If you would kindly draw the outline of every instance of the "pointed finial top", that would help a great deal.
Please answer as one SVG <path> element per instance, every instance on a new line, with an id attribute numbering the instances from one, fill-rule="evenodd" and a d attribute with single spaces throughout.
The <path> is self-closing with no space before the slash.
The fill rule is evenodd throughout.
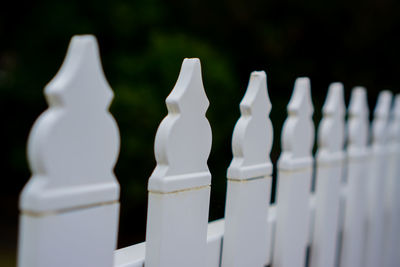
<path id="1" fill-rule="evenodd" d="M 342 116 L 345 114 L 344 93 L 343 84 L 339 82 L 335 82 L 337 83 L 332 83 L 329 87 L 327 97 L 323 107 L 323 111 L 324 115 L 333 116 Z"/>
<path id="2" fill-rule="evenodd" d="M 332 156 L 332 153 L 342 152 L 344 144 L 344 132 L 345 126 L 344 119 L 345 111 L 344 96 L 344 92 L 342 83 L 332 83 L 329 87 L 327 97 L 325 103 L 323 107 L 323 117 L 320 124 L 318 134 L 319 139 L 318 154 L 322 156 L 322 154 L 328 155 Z"/>
<path id="3" fill-rule="evenodd" d="M 369 113 L 366 90 L 364 87 L 356 87 L 352 90 L 348 112 L 348 149 L 359 148 L 363 149 L 367 147 L 368 138 L 369 118 L 368 120 Z"/>
<path id="4" fill-rule="evenodd" d="M 392 101 L 392 93 L 389 91 L 383 91 L 379 94 L 376 106 L 374 112 L 374 117 L 372 125 L 372 141 L 374 144 L 378 144 L 382 145 L 387 141 L 388 137 L 388 123 L 390 112 L 391 105 Z"/>
<path id="5" fill-rule="evenodd" d="M 45 92 L 50 106 L 74 106 L 74 108 L 96 108 L 107 109 L 112 99 L 113 93 L 104 75 L 101 63 L 98 46 L 96 39 L 93 35 L 79 35 L 73 37 L 69 46 L 66 57 L 59 71 L 46 87 Z"/>
<path id="6" fill-rule="evenodd" d="M 36 121 L 30 134 L 28 145 L 28 156 L 33 176 L 25 187 L 21 196 L 21 209 L 33 212 L 53 211 L 115 201 L 119 199 L 119 186 L 113 173 L 119 150 L 119 134 L 117 125 L 107 108 L 112 97 L 112 93 L 101 68 L 96 39 L 92 36 L 79 36 L 72 39 L 65 61 L 54 79 L 47 85 L 45 92 L 50 106 Z"/>
<path id="7" fill-rule="evenodd" d="M 183 115 L 190 114 L 194 113 L 200 115 L 204 115 L 209 105 L 209 102 L 206 96 L 202 80 L 200 60 L 197 58 L 185 58 L 182 64 L 181 70 L 177 81 L 172 91 L 166 100 L 167 108 L 170 113 L 179 113 Z"/>
<path id="8" fill-rule="evenodd" d="M 390 91 L 386 90 L 384 91 L 383 91 L 379 94 L 376 106 L 374 112 L 374 118 L 388 118 L 389 116 L 391 106 L 392 102 L 392 94 Z"/>
<path id="9" fill-rule="evenodd" d="M 369 113 L 367 101 L 367 96 L 365 87 L 357 86 L 352 91 L 349 106 L 349 110 L 348 112 L 350 117 L 362 117 L 364 118 L 369 116 Z"/>
<path id="10" fill-rule="evenodd" d="M 233 159 L 228 170 L 228 178 L 240 180 L 266 176 L 271 174 L 272 170 L 272 165 L 269 156 L 271 150 L 273 134 L 272 125 L 269 116 L 271 105 L 267 91 L 266 76 L 264 71 L 252 72 L 246 93 L 240 104 L 241 115 L 234 129 L 232 141 Z"/>
<path id="11" fill-rule="evenodd" d="M 211 129 L 208 121 L 205 116 L 206 111 L 209 103 L 204 90 L 201 73 L 201 68 L 199 59 L 184 59 L 177 82 L 174 88 L 166 101 L 168 110 L 168 114 L 161 123 L 157 131 L 154 147 L 157 165 L 149 180 L 148 187 L 149 191 L 167 193 L 192 188 L 210 185 L 211 179 L 211 175 L 208 169 L 207 162 L 211 147 Z"/>
<path id="12" fill-rule="evenodd" d="M 312 149 L 315 135 L 313 122 L 312 120 L 313 108 L 311 96 L 310 82 L 308 78 L 298 78 L 295 83 L 294 91 L 288 106 L 288 117 L 284 124 L 282 132 L 282 154 L 279 161 L 279 168 L 301 168 L 312 164 Z"/>
<path id="13" fill-rule="evenodd" d="M 305 77 L 300 77 L 302 78 L 297 78 L 295 82 L 294 91 L 287 108 L 289 113 L 292 113 L 301 114 L 305 116 L 311 116 L 313 113 L 313 107 L 311 99 L 311 95 L 310 82 L 309 78 Z"/>

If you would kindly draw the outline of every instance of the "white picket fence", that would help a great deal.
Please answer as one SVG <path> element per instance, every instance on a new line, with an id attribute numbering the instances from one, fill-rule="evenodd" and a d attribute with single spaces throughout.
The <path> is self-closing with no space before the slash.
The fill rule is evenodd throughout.
<path id="1" fill-rule="evenodd" d="M 119 185 L 113 172 L 119 150 L 119 134 L 117 125 L 108 110 L 113 94 L 103 73 L 96 40 L 93 36 L 75 36 L 72 40 L 64 63 L 55 78 L 44 88 L 49 107 L 34 124 L 28 143 L 28 153 L 32 176 L 21 195 L 20 206 L 21 210 L 18 261 L 19 267 L 174 267 L 261 267 L 265 266 L 282 267 L 315 267 L 355 267 L 400 266 L 400 95 L 396 95 L 393 107 L 391 93 L 385 90 L 379 95 L 371 128 L 365 88 L 353 88 L 346 125 L 342 83 L 331 83 L 323 110 L 323 117 L 317 132 L 318 148 L 314 163 L 312 152 L 315 134 L 312 118 L 313 111 L 309 78 L 297 78 L 293 94 L 288 105 L 288 116 L 282 129 L 282 151 L 278 164 L 277 204 L 270 205 L 272 165 L 269 156 L 273 139 L 272 123 L 269 118 L 271 104 L 268 95 L 265 71 L 253 72 L 245 95 L 240 105 L 241 116 L 234 129 L 232 141 L 233 159 L 227 173 L 227 190 L 225 218 L 209 223 L 208 218 L 211 178 L 207 164 L 212 138 L 211 129 L 205 114 L 209 104 L 203 87 L 200 60 L 185 58 L 175 87 L 166 100 L 168 114 L 160 124 L 155 141 L 155 154 L 157 165 L 148 182 L 148 210 L 146 242 L 116 250 L 119 212 Z M 316 178 L 316 191 L 310 192 L 313 172 Z"/>

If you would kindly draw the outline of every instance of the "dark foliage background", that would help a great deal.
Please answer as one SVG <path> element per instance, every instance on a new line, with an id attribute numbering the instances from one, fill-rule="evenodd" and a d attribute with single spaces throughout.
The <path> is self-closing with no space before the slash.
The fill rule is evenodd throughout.
<path id="1" fill-rule="evenodd" d="M 213 130 L 213 144 L 209 162 L 213 178 L 210 221 L 223 216 L 225 193 L 225 171 L 231 159 L 230 139 L 234 125 L 239 115 L 238 105 L 245 91 L 250 72 L 254 70 L 267 70 L 270 97 L 273 104 L 271 116 L 276 131 L 272 158 L 275 163 L 279 155 L 279 134 L 286 115 L 285 107 L 289 99 L 295 78 L 299 76 L 311 77 L 316 124 L 320 118 L 320 111 L 329 83 L 340 80 L 345 86 L 347 103 L 352 86 L 361 85 L 367 86 L 370 106 L 374 106 L 378 91 L 388 88 L 397 93 L 400 57 L 399 48 L 400 2 L 395 0 L 363 1 L 328 0 L 292 1 L 288 0 L 248 1 L 179 0 L 105 1 L 10 1 L 0 9 L 0 96 L 2 147 L 0 198 L 1 217 L 0 222 L 0 266 L 14 266 L 18 223 L 18 195 L 30 175 L 25 155 L 27 137 L 31 126 L 39 114 L 47 107 L 42 89 L 55 74 L 62 62 L 70 37 L 75 34 L 95 34 L 99 41 L 105 73 L 116 95 L 110 110 L 119 123 L 121 134 L 121 154 L 115 170 L 122 187 L 119 247 L 144 240 L 147 197 L 146 182 L 155 165 L 153 153 L 153 141 L 158 124 L 167 113 L 164 101 L 174 84 L 184 57 L 199 57 L 202 62 L 204 84 L 211 104 L 207 114 Z"/>

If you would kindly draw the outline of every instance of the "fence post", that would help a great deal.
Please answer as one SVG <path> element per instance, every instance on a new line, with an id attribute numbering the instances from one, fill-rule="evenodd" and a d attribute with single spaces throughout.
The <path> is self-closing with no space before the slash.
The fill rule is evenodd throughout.
<path id="1" fill-rule="evenodd" d="M 21 195 L 20 202 L 20 222 L 18 267 L 86 267 L 90 266 L 109 267 L 113 265 L 113 254 L 116 246 L 119 206 L 119 186 L 112 172 L 119 152 L 119 134 L 117 126 L 108 110 L 113 94 L 103 74 L 96 39 L 92 36 L 74 36 L 71 41 L 66 58 L 60 70 L 52 81 L 44 88 L 49 107 L 34 124 L 28 143 L 28 153 L 32 176 Z"/>
<path id="2" fill-rule="evenodd" d="M 201 68 L 199 59 L 184 59 L 176 85 L 166 100 L 168 114 L 161 123 L 156 134 L 155 145 L 155 153 L 157 165 L 149 180 L 148 188 L 149 192 L 148 214 L 146 238 L 146 252 L 145 267 L 155 267 L 171 266 L 178 267 L 205 267 L 208 217 L 211 176 L 207 165 L 207 161 L 211 146 L 211 129 L 205 114 L 209 104 L 203 86 L 201 74 Z"/>
<path id="3" fill-rule="evenodd" d="M 272 166 L 269 156 L 272 144 L 273 134 L 272 126 L 269 116 L 271 105 L 267 92 L 266 75 L 264 71 L 251 73 L 250 81 L 245 95 L 240 105 L 241 116 L 234 128 L 232 141 L 233 159 L 227 174 L 228 178 L 226 206 L 225 211 L 225 228 L 222 257 L 222 267 L 247 266 L 262 267 L 266 265 L 269 253 L 267 239 L 267 215 L 270 197 L 272 177 Z"/>
<path id="4" fill-rule="evenodd" d="M 316 177 L 316 206 L 313 239 L 311 249 L 311 267 L 333 267 L 335 263 L 336 249 L 336 245 L 338 238 L 338 223 L 341 182 L 341 178 L 343 174 L 344 150 L 344 137 L 345 125 L 344 121 L 345 109 L 343 91 L 343 85 L 340 83 L 334 83 L 330 85 L 326 101 L 323 107 L 323 116 L 318 131 L 318 149 L 316 158 L 317 162 Z"/>
<path id="5" fill-rule="evenodd" d="M 310 82 L 308 78 L 298 78 L 295 83 L 294 91 L 288 106 L 288 117 L 284 124 L 282 134 L 282 152 L 278 164 L 277 211 L 275 241 L 273 257 L 273 267 L 303 267 L 305 263 L 305 258 L 309 234 L 310 208 L 310 195 L 313 163 L 312 150 L 314 139 L 314 127 L 312 119 L 313 109 L 311 98 L 310 86 Z"/>
<path id="6" fill-rule="evenodd" d="M 367 198 L 366 196 L 367 210 L 366 248 L 364 258 L 365 262 L 364 266 L 369 267 L 383 266 L 384 225 L 385 207 L 385 186 L 387 182 L 387 168 L 388 152 L 387 145 L 389 112 L 392 101 L 392 94 L 388 91 L 384 91 L 379 94 L 377 103 L 374 112 L 374 119 L 372 123 L 371 132 L 372 141 L 370 157 L 369 172 L 367 178 Z"/>
<path id="7" fill-rule="evenodd" d="M 399 236 L 400 226 L 400 169 L 399 165 L 400 161 L 400 94 L 395 96 L 394 106 L 392 107 L 388 133 L 388 147 L 389 151 L 388 166 L 388 182 L 386 186 L 385 203 L 385 236 L 386 240 L 384 248 L 385 256 L 385 267 L 397 267 L 400 263 L 400 256 L 397 249 L 400 247 L 400 240 Z"/>
<path id="8" fill-rule="evenodd" d="M 369 122 L 368 117 L 369 113 L 368 108 L 365 88 L 361 87 L 355 87 L 352 92 L 348 113 L 347 134 L 348 138 L 347 143 L 347 177 L 345 206 L 343 227 L 342 232 L 342 244 L 340 256 L 340 267 L 358 267 L 362 266 L 363 251 L 365 238 L 364 237 L 366 213 L 365 211 L 367 175 L 368 161 L 369 151 L 367 146 Z"/>

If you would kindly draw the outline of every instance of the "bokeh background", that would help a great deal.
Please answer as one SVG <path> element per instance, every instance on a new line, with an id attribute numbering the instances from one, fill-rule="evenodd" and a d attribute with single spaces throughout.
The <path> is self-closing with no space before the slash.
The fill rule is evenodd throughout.
<path id="1" fill-rule="evenodd" d="M 307 1 L 273 0 L 221 1 L 209 0 L 71 1 L 10 1 L 3 3 L 0 12 L 0 98 L 2 149 L 0 195 L 0 266 L 15 266 L 18 222 L 18 195 L 30 175 L 26 155 L 26 142 L 31 126 L 37 117 L 47 106 L 43 94 L 44 85 L 55 75 L 63 60 L 70 38 L 75 34 L 94 34 L 98 38 L 105 73 L 116 95 L 110 110 L 119 124 L 121 135 L 121 152 L 115 171 L 122 188 L 119 242 L 118 246 L 123 247 L 144 240 L 145 232 L 147 196 L 146 183 L 155 165 L 153 150 L 154 137 L 158 125 L 167 112 L 164 101 L 177 79 L 182 60 L 186 57 L 197 57 L 201 59 L 204 84 L 210 103 L 207 115 L 213 130 L 213 143 L 208 165 L 213 175 L 210 215 L 210 220 L 223 217 L 226 181 L 226 171 L 231 159 L 231 134 L 239 113 L 238 105 L 245 91 L 251 70 L 263 70 L 267 71 L 269 92 L 273 107 L 271 114 L 275 133 L 274 145 L 271 155 L 274 164 L 279 156 L 279 136 L 295 78 L 301 76 L 311 77 L 313 102 L 315 107 L 314 119 L 317 126 L 320 119 L 320 111 L 330 82 L 340 81 L 344 83 L 347 103 L 353 85 L 367 86 L 370 109 L 374 106 L 378 92 L 385 88 L 399 93 L 400 49 L 399 31 L 400 23 L 400 2 L 395 0 L 375 0 L 352 1 L 347 0 Z"/>

